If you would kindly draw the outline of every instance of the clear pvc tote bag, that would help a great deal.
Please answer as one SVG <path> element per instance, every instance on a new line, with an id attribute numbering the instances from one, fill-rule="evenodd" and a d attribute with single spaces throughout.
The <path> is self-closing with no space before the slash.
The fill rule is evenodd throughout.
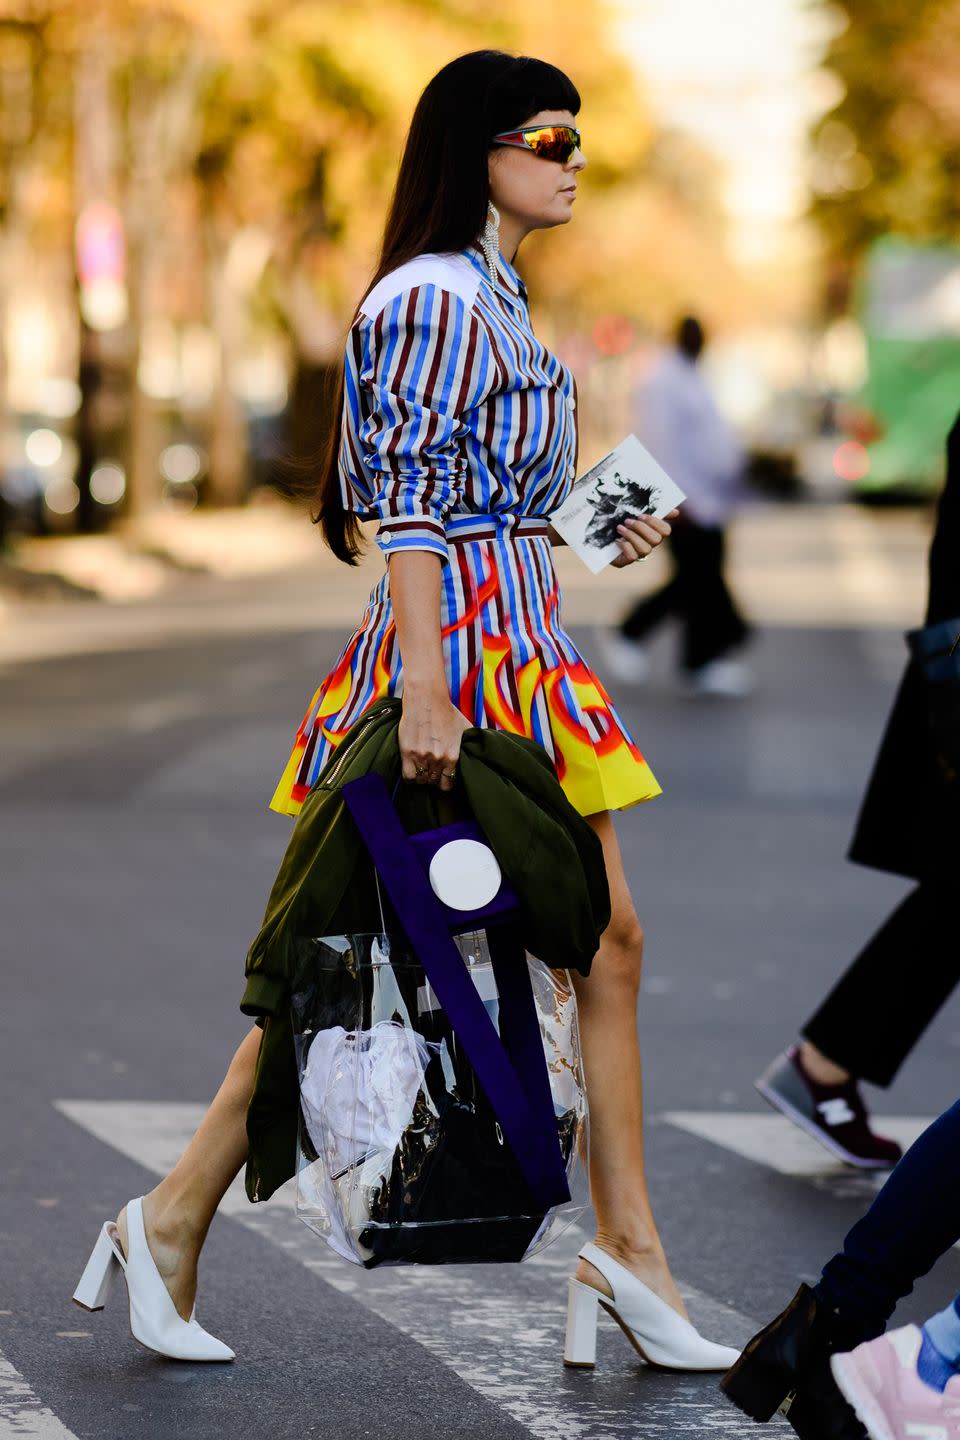
<path id="1" fill-rule="evenodd" d="M 386 906 L 367 933 L 301 939 L 292 1009 L 302 1104 L 296 1192 L 298 1215 L 344 1257 L 370 1268 L 381 1264 L 522 1261 L 582 1213 L 571 1196 L 584 1194 L 588 1120 L 575 997 L 568 972 L 525 954 L 518 927 L 518 905 L 478 827 L 468 820 L 414 837 L 405 835 L 381 777 L 370 775 L 344 786 L 343 794 L 376 868 Z"/>

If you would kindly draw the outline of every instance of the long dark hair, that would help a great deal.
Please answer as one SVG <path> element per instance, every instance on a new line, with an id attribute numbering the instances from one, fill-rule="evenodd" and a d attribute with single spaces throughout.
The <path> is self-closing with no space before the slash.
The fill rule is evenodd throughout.
<path id="1" fill-rule="evenodd" d="M 468 53 L 444 66 L 427 85 L 414 111 L 386 223 L 378 265 L 365 294 L 384 276 L 420 254 L 462 251 L 479 237 L 486 220 L 489 198 L 487 162 L 492 136 L 517 127 L 542 110 L 580 111 L 580 93 L 561 70 L 544 61 L 487 50 Z M 344 509 L 338 476 L 339 434 L 344 398 L 344 376 L 341 364 L 318 486 L 316 519 L 331 550 L 342 561 L 355 565 L 361 552 L 361 526 L 355 513 Z"/>

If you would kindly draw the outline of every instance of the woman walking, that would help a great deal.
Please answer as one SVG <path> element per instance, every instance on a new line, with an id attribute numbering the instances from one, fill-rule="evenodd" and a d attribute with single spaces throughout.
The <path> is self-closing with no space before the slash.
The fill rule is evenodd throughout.
<path id="1" fill-rule="evenodd" d="M 923 628 L 911 635 L 911 654 L 876 759 L 849 854 L 853 862 L 913 880 L 917 885 L 891 914 L 802 1029 L 800 1042 L 774 1061 L 756 1083 L 765 1100 L 848 1164 L 873 1169 L 893 1167 L 901 1157 L 899 1145 L 874 1133 L 858 1082 L 887 1087 L 960 980 L 960 951 L 955 938 L 955 881 L 960 854 L 960 665 L 957 659 L 960 630 L 960 413 L 946 438 L 946 477 L 929 556 L 928 604 Z M 941 673 L 939 683 L 931 683 L 928 670 Z"/>
<path id="2" fill-rule="evenodd" d="M 576 395 L 571 373 L 535 338 L 514 257 L 526 234 L 570 221 L 584 159 L 575 122 L 580 96 L 565 74 L 537 60 L 479 51 L 450 63 L 429 83 L 417 107 L 404 152 L 377 273 L 358 311 L 346 345 L 340 427 L 321 478 L 319 513 L 326 540 L 338 558 L 352 564 L 360 551 L 360 519 L 375 519 L 387 566 L 355 634 L 313 700 L 273 800 L 273 807 L 292 816 L 356 718 L 383 695 L 403 696 L 399 738 L 404 780 L 449 791 L 455 783 L 461 736 L 470 726 L 487 725 L 529 736 L 548 750 L 568 798 L 590 821 L 603 845 L 613 913 L 589 981 L 578 988 L 592 1126 L 591 1183 L 598 1224 L 596 1243 L 584 1247 L 572 1289 L 568 1362 L 590 1365 L 598 1304 L 612 1310 L 648 1357 L 681 1369 L 726 1369 L 737 1353 L 702 1339 L 687 1319 L 654 1223 L 644 1175 L 641 1072 L 636 1023 L 642 941 L 609 812 L 654 797 L 660 788 L 602 687 L 561 627 L 548 517 L 568 495 L 576 473 Z M 256 1029 L 238 1049 L 221 1089 L 179 1164 L 150 1194 L 129 1204 L 100 1240 L 124 1259 L 137 1337 L 163 1354 L 205 1359 L 233 1357 L 193 1319 L 199 1253 L 217 1204 L 247 1156 L 246 1112 L 259 1051 Z M 643 558 L 670 532 L 667 522 L 636 518 L 621 527 L 619 566 Z M 95 1264 L 79 1299 L 97 1301 Z"/>

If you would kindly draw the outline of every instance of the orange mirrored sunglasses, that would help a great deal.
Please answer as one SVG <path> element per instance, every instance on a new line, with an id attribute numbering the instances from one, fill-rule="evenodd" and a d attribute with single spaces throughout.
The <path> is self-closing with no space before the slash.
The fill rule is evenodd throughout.
<path id="1" fill-rule="evenodd" d="M 514 131 L 504 132 L 493 137 L 492 144 L 511 146 L 528 149 L 539 157 L 566 165 L 581 146 L 581 135 L 579 130 L 571 126 L 555 125 L 551 126 L 528 126 Z"/>

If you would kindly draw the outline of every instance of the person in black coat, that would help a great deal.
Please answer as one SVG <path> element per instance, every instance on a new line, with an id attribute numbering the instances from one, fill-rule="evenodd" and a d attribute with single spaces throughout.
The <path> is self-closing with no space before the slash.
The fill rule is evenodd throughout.
<path id="1" fill-rule="evenodd" d="M 853 862 L 913 879 L 918 884 L 861 953 L 802 1031 L 802 1042 L 777 1059 L 756 1084 L 764 1098 L 846 1162 L 865 1168 L 885 1168 L 900 1159 L 899 1146 L 872 1133 L 857 1081 L 889 1087 L 904 1060 L 960 979 L 960 954 L 951 887 L 960 871 L 960 582 L 960 414 L 947 441 L 947 474 L 929 560 L 930 585 L 925 627 L 909 637 L 913 653 L 900 686 L 861 809 L 849 855 Z"/>

